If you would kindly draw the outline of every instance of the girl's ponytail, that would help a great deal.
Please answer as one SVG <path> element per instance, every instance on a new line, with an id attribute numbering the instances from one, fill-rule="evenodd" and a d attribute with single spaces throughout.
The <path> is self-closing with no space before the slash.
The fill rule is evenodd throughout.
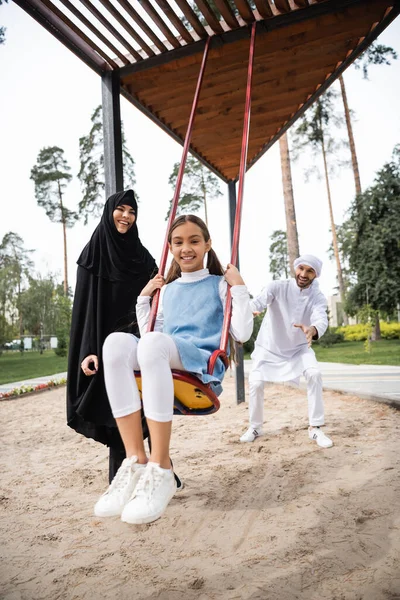
<path id="1" fill-rule="evenodd" d="M 207 267 L 209 270 L 210 274 L 216 275 L 221 276 L 219 275 L 224 275 L 224 270 L 214 250 L 211 248 L 208 253 L 207 262 Z"/>
<path id="2" fill-rule="evenodd" d="M 177 262 L 173 258 L 165 280 L 165 283 L 167 284 L 177 279 L 181 276 L 181 269 Z"/>

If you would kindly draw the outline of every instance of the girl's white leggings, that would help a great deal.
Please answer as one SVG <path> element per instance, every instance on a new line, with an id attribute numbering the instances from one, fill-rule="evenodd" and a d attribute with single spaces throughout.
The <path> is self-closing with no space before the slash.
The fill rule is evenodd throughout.
<path id="1" fill-rule="evenodd" d="M 131 334 L 120 332 L 113 332 L 106 338 L 103 348 L 103 360 L 106 389 L 114 418 L 124 417 L 141 409 L 141 401 L 134 374 L 134 370 L 141 370 L 143 405 L 146 418 L 160 422 L 168 422 L 172 420 L 173 414 L 173 381 L 171 369 L 184 370 L 177 348 L 172 338 L 166 334 L 159 332 L 148 332 L 139 340 Z"/>

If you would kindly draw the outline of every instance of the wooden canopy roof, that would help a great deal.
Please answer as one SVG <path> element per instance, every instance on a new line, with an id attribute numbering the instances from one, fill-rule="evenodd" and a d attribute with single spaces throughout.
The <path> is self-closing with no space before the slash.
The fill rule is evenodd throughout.
<path id="1" fill-rule="evenodd" d="M 235 180 L 238 176 L 249 42 L 249 23 L 257 21 L 248 166 L 254 163 L 304 111 L 387 26 L 400 13 L 400 0 L 253 0 L 195 0 L 190 4 L 185 0 L 90 0 L 58 0 L 57 6 L 50 0 L 14 0 L 100 75 L 111 70 L 119 72 L 122 94 L 179 142 L 184 139 L 206 37 L 212 35 L 211 45 L 192 138 L 191 151 L 225 181 Z"/>

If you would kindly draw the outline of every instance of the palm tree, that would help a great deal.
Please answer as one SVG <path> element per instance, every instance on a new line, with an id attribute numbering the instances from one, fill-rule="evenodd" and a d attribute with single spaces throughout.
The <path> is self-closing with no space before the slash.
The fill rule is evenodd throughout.
<path id="1" fill-rule="evenodd" d="M 325 180 L 329 210 L 333 247 L 337 270 L 337 275 L 340 297 L 343 306 L 345 302 L 346 292 L 343 275 L 340 257 L 335 223 L 334 219 L 332 201 L 328 161 L 328 155 L 332 153 L 339 148 L 340 144 L 334 141 L 329 132 L 329 125 L 332 123 L 338 126 L 341 124 L 341 119 L 335 115 L 334 104 L 337 94 L 334 90 L 328 89 L 308 110 L 301 118 L 294 134 L 294 144 L 297 155 L 305 146 L 310 146 L 315 154 L 322 153 Z M 348 320 L 347 315 L 344 315 L 344 323 L 347 324 Z"/>

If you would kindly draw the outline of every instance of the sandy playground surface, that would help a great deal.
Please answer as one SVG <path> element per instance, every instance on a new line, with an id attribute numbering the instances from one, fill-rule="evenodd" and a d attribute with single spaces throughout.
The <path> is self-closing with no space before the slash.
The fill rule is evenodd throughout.
<path id="1" fill-rule="evenodd" d="M 234 404 L 234 379 L 227 375 L 221 410 L 211 417 L 175 417 L 172 453 L 178 474 L 185 480 L 186 489 L 172 500 L 164 516 L 152 525 L 130 526 L 114 518 L 101 520 L 92 516 L 94 502 L 107 486 L 107 449 L 80 436 L 65 426 L 64 388 L 0 403 L 1 436 L 0 447 L 1 484 L 0 501 L 1 549 L 0 598 L 9 600 L 138 599 L 180 600 L 238 599 L 249 600 L 400 600 L 400 439 L 400 410 L 333 392 L 325 393 L 326 417 L 335 446 L 324 451 L 308 440 L 305 391 L 279 386 L 266 386 L 266 436 L 251 444 L 239 444 L 239 436 L 247 426 L 247 406 Z"/>

